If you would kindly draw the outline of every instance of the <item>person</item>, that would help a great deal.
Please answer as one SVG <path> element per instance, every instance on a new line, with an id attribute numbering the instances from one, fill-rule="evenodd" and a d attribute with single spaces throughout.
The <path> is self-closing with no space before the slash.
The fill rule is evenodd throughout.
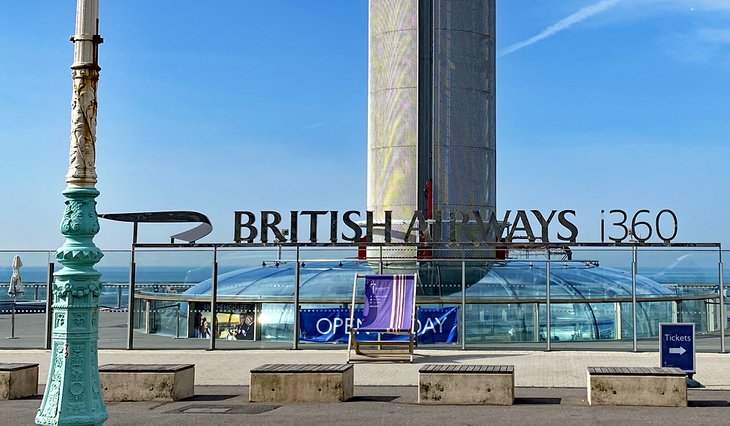
<path id="1" fill-rule="evenodd" d="M 254 326 L 253 315 L 249 314 L 242 315 L 240 317 L 238 326 L 236 332 L 236 340 L 253 340 L 254 336 Z"/>
<path id="2" fill-rule="evenodd" d="M 206 317 L 203 317 L 201 327 L 201 338 L 211 338 L 211 334 L 208 321 Z"/>
<path id="3" fill-rule="evenodd" d="M 226 339 L 229 340 L 237 340 L 237 327 L 232 325 L 231 325 L 227 328 L 227 332 Z"/>
<path id="4" fill-rule="evenodd" d="M 202 328 L 202 315 L 198 312 L 197 312 L 194 317 L 193 324 L 193 337 L 196 338 L 201 338 L 202 336 L 201 332 Z"/>

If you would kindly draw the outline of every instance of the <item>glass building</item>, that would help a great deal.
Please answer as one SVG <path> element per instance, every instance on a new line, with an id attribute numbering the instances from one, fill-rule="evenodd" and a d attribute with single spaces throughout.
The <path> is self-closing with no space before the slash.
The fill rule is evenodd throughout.
<path id="1" fill-rule="evenodd" d="M 300 329 L 302 342 L 330 340 L 308 340 L 305 330 L 313 328 L 306 321 L 318 321 L 336 311 L 349 311 L 356 274 L 392 273 L 418 273 L 417 301 L 419 309 L 446 312 L 453 316 L 455 338 L 450 340 L 443 335 L 424 339 L 421 343 L 460 343 L 468 345 L 515 342 L 545 342 L 549 333 L 551 342 L 606 341 L 632 339 L 635 325 L 637 338 L 657 337 L 659 322 L 687 321 L 696 322 L 698 334 L 718 328 L 717 309 L 708 301 L 716 295 L 710 285 L 691 289 L 674 288 L 639 274 L 635 276 L 636 320 L 633 309 L 633 276 L 631 271 L 601 266 L 598 261 L 529 259 L 448 261 L 443 259 L 427 261 L 397 259 L 379 264 L 370 260 L 300 261 L 298 270 L 296 261 L 270 261 L 220 274 L 217 279 L 217 318 L 222 324 L 216 327 L 219 338 L 226 339 L 226 328 L 234 326 L 244 312 L 254 315 L 257 326 L 255 341 L 292 341 L 296 326 Z M 212 279 L 207 279 L 185 291 L 187 298 L 200 298 L 201 308 L 193 301 L 189 307 L 189 327 L 196 327 L 195 312 L 209 313 Z M 294 297 L 298 297 L 301 309 L 300 323 L 295 326 Z M 313 320 L 310 312 L 322 312 Z M 296 282 L 300 291 L 295 295 Z M 550 318 L 546 315 L 549 302 Z"/>

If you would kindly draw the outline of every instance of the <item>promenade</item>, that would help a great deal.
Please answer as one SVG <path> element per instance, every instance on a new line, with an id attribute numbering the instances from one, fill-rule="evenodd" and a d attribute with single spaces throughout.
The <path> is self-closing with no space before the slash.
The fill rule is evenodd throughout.
<path id="1" fill-rule="evenodd" d="M 522 387 L 571 388 L 585 387 L 586 382 L 586 367 L 591 366 L 642 367 L 659 366 L 659 352 L 645 352 L 527 351 L 418 350 L 414 363 L 359 363 L 355 365 L 355 386 L 417 386 L 417 370 L 425 363 L 498 364 L 515 365 L 515 386 Z M 346 349 L 302 350 L 280 349 L 276 350 L 219 350 L 215 351 L 195 350 L 99 350 L 99 365 L 110 363 L 188 363 L 196 365 L 196 385 L 210 385 L 239 386 L 248 385 L 250 369 L 266 363 L 346 363 Z M 709 389 L 730 391 L 730 354 L 697 353 L 697 374 L 693 377 Z M 0 363 L 21 362 L 34 362 L 40 364 L 39 383 L 44 384 L 47 379 L 50 351 L 44 350 L 1 350 Z"/>
<path id="2" fill-rule="evenodd" d="M 237 424 L 276 425 L 284 424 L 317 425 L 345 423 L 375 425 L 468 425 L 491 424 L 497 425 L 638 424 L 725 424 L 730 410 L 730 354 L 697 354 L 697 378 L 706 388 L 689 390 L 689 408 L 627 407 L 592 407 L 587 404 L 585 390 L 586 366 L 658 366 L 658 353 L 604 352 L 579 352 L 419 350 L 415 363 L 359 363 L 355 365 L 355 398 L 344 403 L 278 405 L 248 402 L 249 369 L 265 363 L 343 363 L 347 357 L 344 350 L 251 350 L 229 351 L 175 350 L 99 350 L 100 363 L 194 363 L 196 367 L 196 396 L 172 403 L 148 402 L 108 403 L 109 419 L 106 425 L 220 425 Z M 417 371 L 425 363 L 494 364 L 515 364 L 516 394 L 515 405 L 507 407 L 487 406 L 417 405 Z M 0 425 L 31 425 L 41 399 L 35 398 L 0 402 Z M 0 362 L 39 362 L 41 393 L 48 374 L 49 350 L 2 350 L 0 354 Z"/>

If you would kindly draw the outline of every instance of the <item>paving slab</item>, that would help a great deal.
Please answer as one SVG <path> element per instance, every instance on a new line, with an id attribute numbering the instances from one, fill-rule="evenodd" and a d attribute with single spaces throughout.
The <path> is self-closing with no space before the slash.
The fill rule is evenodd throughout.
<path id="1" fill-rule="evenodd" d="M 659 367 L 659 353 L 653 352 L 532 351 L 418 350 L 414 363 L 371 362 L 355 364 L 355 386 L 416 386 L 418 382 L 418 369 L 425 364 L 490 364 L 515 365 L 515 385 L 519 387 L 585 387 L 587 366 L 628 367 Z M 346 362 L 347 357 L 345 349 L 321 350 L 219 350 L 215 351 L 193 350 L 99 350 L 99 364 L 119 364 L 128 363 L 151 364 L 196 364 L 195 385 L 249 385 L 249 370 L 264 364 L 334 364 Z M 730 354 L 708 353 L 698 353 L 697 358 L 697 373 L 694 378 L 710 389 L 730 389 Z M 27 362 L 39 363 L 39 383 L 43 384 L 47 380 L 50 352 L 45 350 L 14 350 L 0 350 L 0 363 Z"/>
<path id="2" fill-rule="evenodd" d="M 519 425 L 613 424 L 630 425 L 659 424 L 725 424 L 730 403 L 730 391 L 689 390 L 690 407 L 678 408 L 634 407 L 590 407 L 585 399 L 585 389 L 567 388 L 517 388 L 515 402 L 512 406 L 454 405 L 425 406 L 417 404 L 417 386 L 359 386 L 355 388 L 355 397 L 345 403 L 301 403 L 287 404 L 251 403 L 247 401 L 248 389 L 244 386 L 199 386 L 195 388 L 196 396 L 180 401 L 164 403 L 154 402 L 107 403 L 109 419 L 105 424 L 109 426 L 146 424 L 184 426 L 245 424 L 266 425 L 304 425 L 341 424 L 355 425 L 392 424 L 421 426 L 429 424 L 468 425 L 489 424 L 514 426 Z M 35 413 L 41 402 L 40 397 L 0 402 L 4 424 L 15 425 L 32 424 Z"/>

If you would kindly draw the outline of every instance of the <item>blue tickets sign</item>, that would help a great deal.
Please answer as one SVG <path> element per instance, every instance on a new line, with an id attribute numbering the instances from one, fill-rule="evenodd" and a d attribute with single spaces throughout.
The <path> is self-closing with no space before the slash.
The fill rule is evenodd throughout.
<path id="1" fill-rule="evenodd" d="M 327 309 L 301 309 L 300 314 L 300 341 L 317 342 L 347 342 L 350 328 L 350 310 L 346 308 L 329 308 Z M 446 307 L 444 308 L 418 308 L 417 315 L 417 331 L 418 343 L 452 343 L 458 341 L 458 307 Z M 363 316 L 362 309 L 356 309 L 354 319 L 356 324 L 361 324 Z M 380 339 L 387 340 L 394 340 L 403 338 L 407 336 L 390 335 L 383 334 Z M 358 333 L 359 337 L 376 337 L 376 333 Z"/>
<path id="2" fill-rule="evenodd" d="M 661 367 L 676 367 L 688 373 L 696 373 L 695 352 L 695 323 L 660 323 L 660 359 Z"/>

